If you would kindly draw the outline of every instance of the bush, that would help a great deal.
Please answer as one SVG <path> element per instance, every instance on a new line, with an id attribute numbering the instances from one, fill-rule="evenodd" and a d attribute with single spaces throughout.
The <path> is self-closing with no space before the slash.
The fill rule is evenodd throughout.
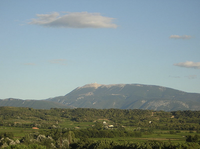
<path id="1" fill-rule="evenodd" d="M 170 130 L 169 133 L 172 134 L 176 134 L 176 132 L 172 130 Z"/>
<path id="2" fill-rule="evenodd" d="M 41 145 L 35 144 L 29 144 L 31 145 L 26 146 L 28 145 L 13 145 L 3 148 L 6 149 L 46 149 L 46 147 Z"/>
<path id="3" fill-rule="evenodd" d="M 6 138 L 7 137 L 11 139 L 13 139 L 14 135 L 12 132 L 2 132 L 4 133 L 0 133 L 0 140 L 2 138 Z"/>
<path id="4" fill-rule="evenodd" d="M 198 142 L 199 136 L 197 135 L 193 135 L 195 136 L 188 135 L 186 138 L 186 142 Z"/>

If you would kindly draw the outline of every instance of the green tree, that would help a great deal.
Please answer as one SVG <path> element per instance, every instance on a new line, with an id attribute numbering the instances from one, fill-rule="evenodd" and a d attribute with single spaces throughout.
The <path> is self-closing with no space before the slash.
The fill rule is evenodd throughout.
<path id="1" fill-rule="evenodd" d="M 191 136 L 193 135 L 188 135 L 186 138 L 186 142 L 198 142 L 199 136 L 197 135 Z"/>
<path id="2" fill-rule="evenodd" d="M 94 128 L 94 129 L 101 130 L 103 129 L 103 124 L 100 122 L 96 122 Z"/>

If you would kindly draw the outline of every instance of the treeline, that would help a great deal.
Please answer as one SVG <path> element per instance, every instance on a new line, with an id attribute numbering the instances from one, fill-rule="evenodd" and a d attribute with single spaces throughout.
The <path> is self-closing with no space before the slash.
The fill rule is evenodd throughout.
<path id="1" fill-rule="evenodd" d="M 143 134 L 139 131 L 131 132 L 132 131 L 120 130 L 117 129 L 113 130 L 105 130 L 89 129 L 81 129 L 79 130 L 75 130 L 73 131 L 75 135 L 76 136 L 80 138 L 107 138 L 122 137 L 141 137 L 142 135 Z"/>
<path id="2" fill-rule="evenodd" d="M 102 141 L 84 141 L 86 142 L 80 141 L 76 143 L 71 144 L 70 147 L 74 149 L 199 149 L 200 147 L 199 143 L 174 143 L 168 142 L 154 141 L 140 142 L 136 143 L 124 142 L 124 144 L 120 144 L 115 141 L 109 141 L 106 140 Z"/>
<path id="3" fill-rule="evenodd" d="M 135 143 L 125 141 L 123 136 L 121 142 L 116 141 L 100 140 L 97 141 L 91 140 L 87 138 L 88 136 L 93 137 L 100 137 L 104 136 L 99 133 L 99 132 L 103 132 L 103 130 L 99 130 L 95 128 L 91 130 L 79 131 L 73 131 L 65 129 L 51 129 L 46 131 L 42 131 L 39 133 L 32 133 L 25 135 L 27 136 L 22 137 L 18 143 L 14 143 L 13 136 L 13 135 L 14 134 L 5 132 L 0 134 L 0 148 L 11 149 L 54 149 L 58 148 L 67 149 L 199 149 L 200 147 L 200 142 L 199 140 L 200 136 L 196 134 L 192 136 L 193 135 L 190 135 L 186 136 L 186 138 L 185 142 L 179 143 L 181 142 L 174 143 L 176 142 L 171 142 L 170 140 L 165 142 L 161 141 L 153 141 L 139 142 Z M 121 130 L 117 131 L 111 131 L 107 133 L 112 133 L 116 135 L 114 136 L 119 136 L 119 133 L 123 134 L 127 132 Z M 93 136 L 88 133 L 98 133 L 98 135 L 94 136 Z M 129 135 L 133 134 L 135 133 L 130 133 Z"/>
<path id="4" fill-rule="evenodd" d="M 115 141 L 109 141 L 106 140 L 102 141 L 85 141 L 87 142 L 79 141 L 80 142 L 70 144 L 69 147 L 65 146 L 62 146 L 62 149 L 199 149 L 200 147 L 199 143 L 176 143 L 164 142 L 154 141 L 150 141 L 143 143 L 142 142 L 138 143 L 131 143 L 125 142 L 124 144 L 120 144 Z M 53 149 L 53 147 L 51 148 L 44 146 L 46 145 L 31 144 L 27 145 L 21 144 L 17 144 L 19 145 L 13 145 L 3 148 L 6 149 Z"/>
<path id="5" fill-rule="evenodd" d="M 123 145 L 113 141 L 108 141 L 104 140 L 106 141 L 96 141 L 98 142 L 93 141 L 81 142 L 71 144 L 69 147 L 64 147 L 61 149 L 199 149 L 200 147 L 200 145 L 197 143 L 170 143 L 154 141 L 150 141 L 143 143 L 124 143 Z M 23 145 L 23 144 L 21 145 L 14 145 L 3 148 L 6 149 L 52 149 L 43 145 L 33 144 L 27 145 Z"/>
<path id="6" fill-rule="evenodd" d="M 98 141 L 90 140 L 86 138 L 82 137 L 83 138 L 77 139 L 76 140 L 75 135 L 72 131 L 68 130 L 65 130 L 53 129 L 49 131 L 48 131 L 43 134 L 34 133 L 27 135 L 21 139 L 19 143 L 17 144 L 5 145 L 6 143 L 10 142 L 11 139 L 9 139 L 10 135 L 2 134 L 0 139 L 1 139 L 0 145 L 4 145 L 5 146 L 2 148 L 9 149 L 54 149 L 58 148 L 67 149 L 199 149 L 200 147 L 199 137 L 198 135 L 190 136 L 192 135 L 187 136 L 186 141 L 181 143 L 180 142 L 174 143 L 176 142 L 171 142 L 170 140 L 166 142 L 160 141 L 153 141 L 139 142 L 135 143 L 124 141 L 122 144 L 117 141 L 100 140 Z"/>
<path id="7" fill-rule="evenodd" d="M 117 109 L 92 109 L 88 108 L 66 109 L 60 109 L 54 108 L 49 110 L 45 110 L 29 108 L 5 107 L 0 107 L 0 126 L 9 126 L 22 127 L 24 128 L 36 126 L 40 128 L 45 128 L 50 127 L 57 122 L 61 122 L 65 120 L 77 122 L 91 122 L 95 121 L 99 119 L 107 119 L 112 122 L 116 124 L 120 124 L 124 126 L 144 127 L 148 127 L 156 129 L 160 129 L 169 130 L 173 129 L 178 130 L 194 130 L 199 131 L 200 117 L 200 111 L 175 111 L 171 112 L 159 111 L 147 110 L 131 109 L 127 110 Z M 19 122 L 17 122 L 21 120 L 27 120 L 33 122 L 24 124 Z"/>

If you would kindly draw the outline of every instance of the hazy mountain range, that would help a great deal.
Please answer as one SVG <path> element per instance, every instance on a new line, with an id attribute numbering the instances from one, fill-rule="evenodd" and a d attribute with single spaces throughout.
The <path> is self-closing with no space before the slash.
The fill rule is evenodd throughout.
<path id="1" fill-rule="evenodd" d="M 34 108 L 40 108 L 41 110 L 43 104 L 49 105 L 48 108 L 67 108 L 71 107 L 78 108 L 78 107 L 83 108 L 92 108 L 105 109 L 109 108 L 130 109 L 141 109 L 162 110 L 166 111 L 185 110 L 200 110 L 200 94 L 196 93 L 189 93 L 177 90 L 170 88 L 152 85 L 132 84 L 125 84 L 103 85 L 95 83 L 92 84 L 88 84 L 84 86 L 75 89 L 66 95 L 39 101 L 40 100 L 32 100 L 28 102 L 36 102 L 31 106 Z M 23 106 L 28 101 L 24 100 L 16 100 L 16 105 L 7 104 L 15 99 L 10 100 L 0 100 L 0 106 Z M 28 103 L 26 106 L 29 107 Z"/>
<path id="2" fill-rule="evenodd" d="M 3 106 L 18 107 L 27 107 L 37 109 L 43 109 L 58 108 L 72 108 L 66 105 L 51 101 L 43 100 L 24 100 L 20 99 L 8 98 L 9 99 L 0 100 L 0 104 L 1 108 Z"/>
<path id="3" fill-rule="evenodd" d="M 95 84 L 88 84 L 82 87 L 79 87 L 74 90 L 66 95 L 49 99 L 47 100 L 58 102 L 67 105 L 76 107 L 91 108 L 98 108 L 103 109 L 108 108 L 131 109 L 144 109 L 163 110 L 167 111 L 178 110 L 200 110 L 200 94 L 194 93 L 188 93 L 181 91 L 169 88 L 158 86 L 151 85 L 131 84 L 124 84 L 104 85 L 93 83 Z"/>

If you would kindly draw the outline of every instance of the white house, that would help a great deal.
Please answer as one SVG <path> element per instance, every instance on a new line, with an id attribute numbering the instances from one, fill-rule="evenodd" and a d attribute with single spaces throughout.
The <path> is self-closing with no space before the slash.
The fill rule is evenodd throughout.
<path id="1" fill-rule="evenodd" d="M 113 128 L 115 126 L 113 125 L 108 125 L 109 128 Z"/>

